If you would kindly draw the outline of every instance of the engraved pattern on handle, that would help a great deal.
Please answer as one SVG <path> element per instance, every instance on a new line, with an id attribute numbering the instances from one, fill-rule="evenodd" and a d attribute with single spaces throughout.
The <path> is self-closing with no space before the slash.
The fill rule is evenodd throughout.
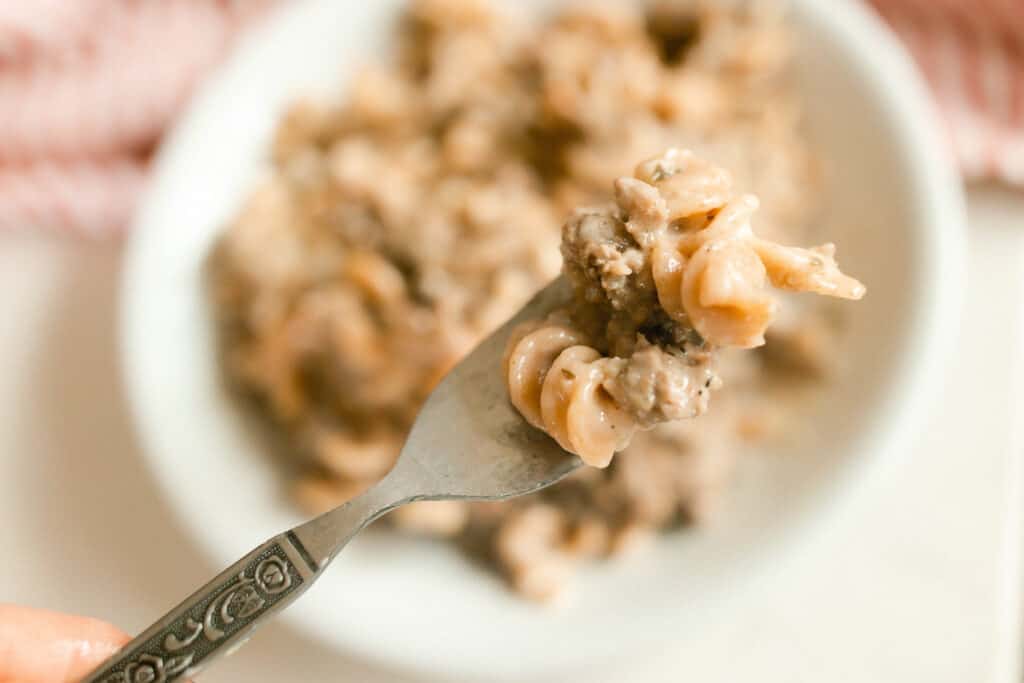
<path id="1" fill-rule="evenodd" d="M 298 567 L 286 549 L 283 537 L 277 537 L 255 550 L 179 606 L 145 633 L 129 643 L 120 652 L 83 680 L 83 683 L 167 683 L 196 673 L 206 660 L 238 640 L 240 644 L 260 619 L 276 606 L 284 607 L 312 577 L 312 568 Z M 294 548 L 300 555 L 302 548 Z"/>

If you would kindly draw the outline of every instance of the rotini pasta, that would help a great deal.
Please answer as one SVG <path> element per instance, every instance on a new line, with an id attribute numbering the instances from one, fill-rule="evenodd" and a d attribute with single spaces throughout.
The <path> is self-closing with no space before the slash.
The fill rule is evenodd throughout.
<path id="1" fill-rule="evenodd" d="M 832 243 L 809 249 L 784 246 L 756 237 L 750 221 L 760 202 L 752 194 L 734 195 L 730 174 L 685 150 L 672 149 L 637 167 L 634 178 L 620 178 L 615 185 L 616 205 L 604 210 L 579 210 L 563 228 L 564 269 L 577 295 L 573 305 L 544 324 L 530 326 L 510 342 L 505 368 L 511 401 L 531 424 L 548 432 L 564 449 L 578 454 L 587 464 L 605 468 L 616 451 L 625 448 L 635 431 L 667 421 L 698 416 L 706 411 L 710 392 L 722 384 L 714 370 L 714 349 L 725 347 L 752 348 L 765 344 L 764 334 L 779 308 L 769 286 L 856 300 L 865 295 L 864 285 L 839 271 Z"/>
<path id="2" fill-rule="evenodd" d="M 603 467 L 610 463 L 612 455 L 626 445 L 635 428 L 634 421 L 611 400 L 601 385 L 609 376 L 611 359 L 605 358 L 594 348 L 578 343 L 580 336 L 578 332 L 562 325 L 542 326 L 527 334 L 516 344 L 511 353 L 507 373 L 512 402 L 531 424 L 546 431 L 567 450 L 587 454 L 592 464 Z"/>

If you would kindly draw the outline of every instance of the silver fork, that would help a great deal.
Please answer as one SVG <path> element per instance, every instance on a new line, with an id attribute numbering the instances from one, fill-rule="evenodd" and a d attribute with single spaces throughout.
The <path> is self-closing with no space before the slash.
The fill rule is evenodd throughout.
<path id="1" fill-rule="evenodd" d="M 217 657 L 240 648 L 256 628 L 297 599 L 318 579 L 344 546 L 366 526 L 389 511 L 412 501 L 455 499 L 499 500 L 531 493 L 559 481 L 582 464 L 578 458 L 563 451 L 551 438 L 527 424 L 509 402 L 500 362 L 512 328 L 524 320 L 540 318 L 568 297 L 568 287 L 560 277 L 535 296 L 515 317 L 489 337 L 445 377 L 429 397 L 418 416 L 394 468 L 380 483 L 351 501 L 266 541 L 215 577 L 129 643 L 85 679 L 85 683 L 144 683 L 176 680 L 196 674 Z"/>

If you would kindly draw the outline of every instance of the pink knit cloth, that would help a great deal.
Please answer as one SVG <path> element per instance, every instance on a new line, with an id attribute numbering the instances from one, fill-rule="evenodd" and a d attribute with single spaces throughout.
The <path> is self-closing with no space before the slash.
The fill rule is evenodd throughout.
<path id="1" fill-rule="evenodd" d="M 1024 187 L 1024 0 L 868 0 L 904 41 L 926 77 L 944 115 L 948 135 L 965 177 L 969 179 L 996 179 L 1017 187 Z"/>
<path id="2" fill-rule="evenodd" d="M 154 145 L 186 101 L 199 78 L 220 59 L 238 32 L 268 4 L 263 0 L 0 0 L 0 231 L 31 228 L 102 237 L 120 232 L 128 223 L 146 177 L 147 162 Z"/>
<path id="3" fill-rule="evenodd" d="M 90 236 L 116 235 L 127 226 L 146 177 L 147 161 L 156 142 L 186 101 L 197 80 L 225 54 L 235 36 L 273 0 L 0 0 L 0 231 L 32 228 Z M 945 115 L 950 140 L 967 179 L 994 178 L 1024 188 L 1024 0 L 868 0 L 897 32 L 920 64 Z"/>

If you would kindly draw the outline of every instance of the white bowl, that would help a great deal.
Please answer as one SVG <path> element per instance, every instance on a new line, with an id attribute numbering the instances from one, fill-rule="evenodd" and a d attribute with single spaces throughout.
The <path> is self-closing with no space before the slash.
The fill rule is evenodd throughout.
<path id="1" fill-rule="evenodd" d="M 841 245 L 842 264 L 868 284 L 869 296 L 859 305 L 849 305 L 851 379 L 830 389 L 816 410 L 814 435 L 788 454 L 747 460 L 720 519 L 710 528 L 668 536 L 640 558 L 585 570 L 570 608 L 554 611 L 526 604 L 445 545 L 374 533 L 356 540 L 314 590 L 283 615 L 299 630 L 351 652 L 414 671 L 520 679 L 638 651 L 667 636 L 682 638 L 758 577 L 822 532 L 843 501 L 864 490 L 865 475 L 899 459 L 942 372 L 956 327 L 963 281 L 962 193 L 940 142 L 923 85 L 903 52 L 876 20 L 850 1 L 794 2 L 803 88 L 815 141 L 834 169 L 827 196 L 831 219 L 825 233 Z M 131 402 L 152 471 L 180 519 L 212 561 L 225 566 L 263 539 L 299 521 L 271 467 L 218 378 L 213 331 L 201 283 L 202 264 L 218 232 L 235 210 L 264 161 L 268 139 L 284 106 L 300 93 L 337 92 L 354 65 L 388 46 L 398 0 L 357 3 L 315 0 L 289 5 L 248 40 L 202 92 L 161 149 L 153 182 L 132 235 L 123 284 L 123 359 Z"/>

